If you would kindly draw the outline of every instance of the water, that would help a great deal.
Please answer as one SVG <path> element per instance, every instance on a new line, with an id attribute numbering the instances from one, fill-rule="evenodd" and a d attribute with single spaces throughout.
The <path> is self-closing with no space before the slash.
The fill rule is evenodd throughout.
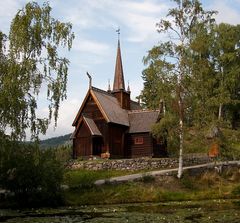
<path id="1" fill-rule="evenodd" d="M 89 206 L 73 207 L 53 209 L 42 209 L 20 210 L 0 210 L 0 222 L 15 223 L 79 223 L 83 222 L 96 223 L 125 223 L 123 222 L 132 223 L 145 223 L 149 222 L 178 223 L 182 222 L 191 223 L 202 223 L 206 222 L 209 223 L 213 222 L 230 223 L 240 223 L 240 202 L 235 200 L 211 200 L 209 201 L 191 201 L 179 202 L 157 203 L 131 204 L 113 205 Z"/>

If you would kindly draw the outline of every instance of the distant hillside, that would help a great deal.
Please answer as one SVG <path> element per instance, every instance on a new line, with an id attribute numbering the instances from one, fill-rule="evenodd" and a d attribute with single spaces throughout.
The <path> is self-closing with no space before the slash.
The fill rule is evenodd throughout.
<path id="1" fill-rule="evenodd" d="M 50 138 L 45 140 L 41 140 L 40 143 L 40 147 L 43 148 L 51 147 L 55 147 L 63 145 L 71 145 L 72 142 L 71 142 L 70 138 L 71 134 L 67 134 L 62 136 Z"/>

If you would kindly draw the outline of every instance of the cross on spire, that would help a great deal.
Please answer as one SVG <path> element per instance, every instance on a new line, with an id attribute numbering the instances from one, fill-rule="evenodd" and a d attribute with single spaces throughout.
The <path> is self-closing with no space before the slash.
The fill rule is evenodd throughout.
<path id="1" fill-rule="evenodd" d="M 116 31 L 118 35 L 118 41 L 120 38 L 120 27 L 118 27 L 118 29 Z"/>
<path id="2" fill-rule="evenodd" d="M 125 90 L 125 86 L 124 79 L 122 63 L 121 55 L 120 42 L 119 38 L 120 34 L 120 29 L 119 27 L 116 31 L 118 34 L 118 43 L 117 54 L 115 67 L 115 71 L 113 87 L 113 91 Z"/>

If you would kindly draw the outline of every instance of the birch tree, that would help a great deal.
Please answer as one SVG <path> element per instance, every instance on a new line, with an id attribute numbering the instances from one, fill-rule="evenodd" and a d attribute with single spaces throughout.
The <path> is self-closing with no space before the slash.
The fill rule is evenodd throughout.
<path id="1" fill-rule="evenodd" d="M 48 3 L 44 3 L 41 7 L 37 2 L 26 3 L 24 8 L 18 11 L 11 24 L 9 35 L 6 35 L 0 32 L 0 122 L 0 135 L 6 135 L 6 130 L 10 130 L 10 138 L 17 140 L 25 139 L 27 129 L 30 129 L 33 138 L 36 138 L 40 132 L 45 133 L 49 123 L 53 117 L 56 123 L 58 115 L 59 103 L 66 98 L 66 89 L 69 61 L 67 58 L 60 55 L 59 51 L 66 48 L 70 51 L 74 37 L 72 30 L 72 25 L 69 23 L 65 23 L 55 19 L 51 15 L 51 8 Z M 49 116 L 44 118 L 37 116 L 36 112 L 38 105 L 38 96 L 43 86 L 47 89 L 46 98 L 48 99 L 49 111 Z M 6 43 L 7 41 L 10 49 L 6 49 Z"/>
<path id="2" fill-rule="evenodd" d="M 162 19 L 157 25 L 157 29 L 160 34 L 166 33 L 169 40 L 165 42 L 162 42 L 158 45 L 152 48 L 145 59 L 145 63 L 152 67 L 152 64 L 158 64 L 163 72 L 159 72 L 160 79 L 166 79 L 172 83 L 174 83 L 174 87 L 171 92 L 171 97 L 175 97 L 178 116 L 178 127 L 177 125 L 179 140 L 179 161 L 178 178 L 181 178 L 183 167 L 184 123 L 185 122 L 184 115 L 186 108 L 186 99 L 188 96 L 188 80 L 191 74 L 193 50 L 191 48 L 191 43 L 197 35 L 198 29 L 201 26 L 207 27 L 214 23 L 214 19 L 211 17 L 217 12 L 213 11 L 205 11 L 202 7 L 201 3 L 197 0 L 172 0 L 176 5 L 176 7 L 169 10 L 167 15 L 167 19 Z"/>

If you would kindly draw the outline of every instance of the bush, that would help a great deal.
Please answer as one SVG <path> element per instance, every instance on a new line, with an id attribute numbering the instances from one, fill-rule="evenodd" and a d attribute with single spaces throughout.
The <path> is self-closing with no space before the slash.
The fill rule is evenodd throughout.
<path id="1" fill-rule="evenodd" d="M 235 195 L 240 196 L 240 185 L 236 186 L 232 191 L 232 194 Z"/>
<path id="2" fill-rule="evenodd" d="M 98 172 L 96 171 L 76 170 L 74 171 L 69 171 L 66 173 L 65 174 L 64 178 L 65 183 L 69 186 L 69 188 L 74 190 L 77 189 L 83 189 L 90 188 L 94 187 L 94 183 L 97 178 L 98 174 Z"/>
<path id="3" fill-rule="evenodd" d="M 183 174 L 182 178 L 180 180 L 181 183 L 184 188 L 191 190 L 195 190 L 197 188 L 194 182 L 194 178 L 190 177 L 189 174 Z"/>
<path id="4" fill-rule="evenodd" d="M 68 145 L 63 145 L 61 146 L 56 147 L 58 148 L 54 148 L 55 153 L 56 155 L 56 159 L 62 163 L 64 164 L 62 165 L 66 165 L 67 162 L 72 159 L 72 146 Z"/>
<path id="5" fill-rule="evenodd" d="M 61 164 L 56 159 L 54 151 L 50 150 L 40 150 L 37 144 L 23 144 L 16 142 L 4 141 L 1 147 L 0 167 L 0 187 L 13 193 L 15 201 L 18 205 L 31 206 L 48 206 L 57 205 L 62 202 L 61 191 L 61 185 L 63 177 L 63 169 Z"/>
<path id="6" fill-rule="evenodd" d="M 155 177 L 151 175 L 145 174 L 144 174 L 141 179 L 142 182 L 147 183 L 151 183 L 155 181 Z"/>

